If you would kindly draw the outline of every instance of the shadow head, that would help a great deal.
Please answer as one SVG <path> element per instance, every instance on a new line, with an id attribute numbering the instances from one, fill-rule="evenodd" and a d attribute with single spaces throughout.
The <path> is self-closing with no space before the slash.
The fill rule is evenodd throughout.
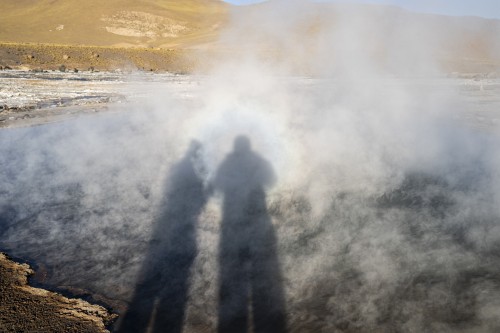
<path id="1" fill-rule="evenodd" d="M 251 150 L 251 146 L 250 141 L 247 136 L 240 135 L 235 138 L 233 147 L 234 151 L 234 152 L 241 153 L 245 153 L 250 151 Z"/>
<path id="2" fill-rule="evenodd" d="M 200 141 L 192 139 L 189 145 L 188 151 L 188 155 L 195 154 L 202 148 L 202 145 Z"/>

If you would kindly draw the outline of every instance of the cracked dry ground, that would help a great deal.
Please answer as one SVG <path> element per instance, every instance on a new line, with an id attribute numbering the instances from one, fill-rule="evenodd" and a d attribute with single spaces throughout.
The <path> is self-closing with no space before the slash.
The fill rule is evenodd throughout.
<path id="1" fill-rule="evenodd" d="M 31 287 L 27 284 L 28 278 L 33 272 L 27 264 L 18 264 L 8 259 L 4 254 L 0 252 L 0 332 L 100 332 L 108 332 L 105 325 L 111 322 L 115 316 L 108 313 L 106 309 L 97 305 L 92 305 L 85 301 L 78 299 L 70 299 L 50 291 Z"/>

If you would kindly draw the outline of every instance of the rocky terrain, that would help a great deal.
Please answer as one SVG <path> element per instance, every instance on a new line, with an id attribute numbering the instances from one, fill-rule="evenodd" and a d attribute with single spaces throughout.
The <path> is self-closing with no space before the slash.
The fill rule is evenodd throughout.
<path id="1" fill-rule="evenodd" d="M 11 260 L 4 254 L 0 252 L 0 332 L 77 332 L 100 333 L 108 332 L 106 326 L 112 322 L 116 316 L 111 314 L 103 307 L 96 305 L 92 305 L 80 299 L 71 299 L 50 291 L 28 286 L 28 277 L 35 272 L 26 264 L 20 264 Z"/>
<path id="2" fill-rule="evenodd" d="M 0 70 L 19 69 L 36 71 L 53 70 L 64 72 L 119 70 L 132 71 L 132 70 L 172 72 L 189 72 L 193 70 L 195 63 L 194 59 L 189 59 L 186 52 L 181 50 L 167 49 L 139 48 L 100 47 L 41 44 L 0 43 Z"/>

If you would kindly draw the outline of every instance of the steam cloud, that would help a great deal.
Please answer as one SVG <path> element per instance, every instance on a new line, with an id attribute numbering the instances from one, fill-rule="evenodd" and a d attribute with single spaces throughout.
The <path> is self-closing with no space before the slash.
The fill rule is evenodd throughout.
<path id="1" fill-rule="evenodd" d="M 295 332 L 495 332 L 500 329 L 500 198 L 498 137 L 490 131 L 480 130 L 464 122 L 460 81 L 428 77 L 441 71 L 433 56 L 438 38 L 426 33 L 407 46 L 406 42 L 420 26 L 414 21 L 390 20 L 391 25 L 375 24 L 385 17 L 392 18 L 392 9 L 346 6 L 330 14 L 338 20 L 327 21 L 313 6 L 302 1 L 274 1 L 242 16 L 238 11 L 221 43 L 241 49 L 217 63 L 208 75 L 190 77 L 181 83 L 186 96 L 160 86 L 148 99 L 127 106 L 128 110 L 32 128 L 1 130 L 0 135 L 0 245 L 19 257 L 31 258 L 48 266 L 50 284 L 82 287 L 112 299 L 130 300 L 161 209 L 171 168 L 182 159 L 193 138 L 201 142 L 197 171 L 206 188 L 210 188 L 220 163 L 231 150 L 234 138 L 241 134 L 249 138 L 254 151 L 272 164 L 278 183 L 267 192 L 267 207 L 278 238 L 278 252 L 283 278 L 288 331 Z M 187 310 L 186 331 L 217 327 L 218 250 L 222 197 L 216 193 L 210 197 L 199 219 L 196 232 L 198 252 L 191 273 L 189 306 Z M 169 197 L 171 207 L 190 199 L 181 193 Z"/>

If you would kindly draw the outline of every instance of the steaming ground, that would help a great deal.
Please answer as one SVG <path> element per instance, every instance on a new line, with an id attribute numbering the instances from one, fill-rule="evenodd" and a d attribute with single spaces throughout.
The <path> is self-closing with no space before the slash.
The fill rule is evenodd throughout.
<path id="1" fill-rule="evenodd" d="M 500 208 L 498 141 L 500 82 L 496 80 L 414 79 L 340 80 L 269 76 L 261 73 L 247 73 L 226 82 L 220 77 L 187 77 L 181 82 L 166 78 L 147 86 L 130 83 L 129 103 L 114 107 L 115 111 L 48 125 L 0 130 L 0 246 L 14 256 L 32 259 L 48 269 L 46 284 L 82 288 L 116 301 L 118 309 L 131 300 L 141 266 L 151 258 L 146 257 L 163 206 L 181 204 L 192 199 L 180 191 L 177 196 L 167 196 L 172 169 L 184 157 L 192 139 L 201 142 L 201 150 L 190 160 L 209 197 L 196 226 L 197 254 L 192 268 L 185 332 L 214 331 L 217 325 L 218 259 L 222 195 L 210 190 L 219 165 L 231 150 L 235 136 L 246 135 L 255 151 L 273 167 L 278 183 L 266 191 L 268 212 L 275 230 L 289 332 L 497 332 L 500 328 Z"/>

